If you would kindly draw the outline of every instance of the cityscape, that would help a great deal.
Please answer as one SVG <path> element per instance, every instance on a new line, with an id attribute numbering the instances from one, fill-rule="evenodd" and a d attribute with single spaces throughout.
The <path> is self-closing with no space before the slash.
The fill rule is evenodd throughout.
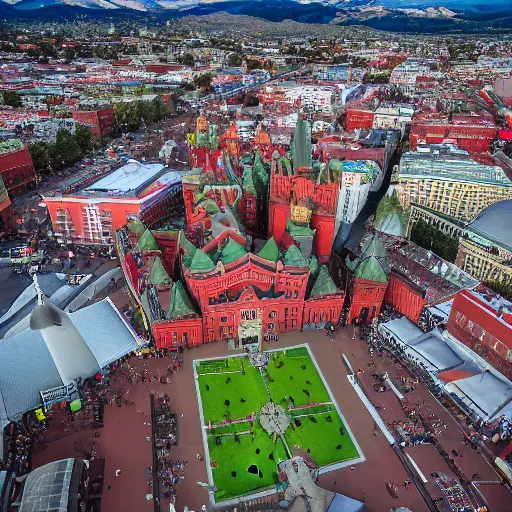
<path id="1" fill-rule="evenodd" d="M 185 0 L 0 0 L 0 512 L 512 512 L 512 7 L 508 1 L 454 0 L 189 1 Z"/>

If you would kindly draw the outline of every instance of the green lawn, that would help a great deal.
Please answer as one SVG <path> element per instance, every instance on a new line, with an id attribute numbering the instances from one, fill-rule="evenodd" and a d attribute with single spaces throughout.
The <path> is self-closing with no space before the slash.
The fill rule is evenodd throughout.
<path id="1" fill-rule="evenodd" d="M 302 423 L 300 427 L 290 425 L 284 434 L 287 444 L 292 451 L 295 446 L 301 447 L 305 451 L 310 450 L 310 455 L 320 467 L 334 463 L 355 458 L 359 455 L 343 423 L 334 407 L 331 412 L 322 414 L 314 414 L 297 418 Z M 316 423 L 312 422 L 309 418 L 314 418 Z M 331 422 L 327 421 L 328 416 L 331 418 Z M 344 435 L 340 434 L 341 427 Z"/>
<path id="2" fill-rule="evenodd" d="M 305 451 L 310 450 L 310 454 L 320 467 L 358 457 L 358 453 L 334 405 L 313 362 L 305 348 L 299 348 L 272 353 L 267 369 L 267 385 L 273 401 L 287 407 L 289 395 L 293 397 L 295 407 L 314 403 L 323 403 L 327 405 L 310 408 L 308 416 L 299 417 L 307 410 L 295 410 L 289 414 L 300 421 L 300 427 L 293 422 L 283 435 L 291 451 L 296 445 Z M 280 438 L 276 442 L 262 429 L 257 420 L 254 426 L 254 437 L 250 434 L 241 434 L 237 443 L 234 435 L 224 435 L 251 429 L 249 422 L 222 426 L 208 433 L 208 448 L 211 461 L 215 461 L 219 467 L 211 469 L 217 490 L 215 497 L 217 502 L 238 496 L 252 493 L 274 485 L 279 461 L 286 459 L 286 450 Z M 196 367 L 205 425 L 211 420 L 214 425 L 226 419 L 228 410 L 230 419 L 244 418 L 258 412 L 270 400 L 259 370 L 251 366 L 246 357 L 233 357 L 226 360 L 201 361 Z M 247 468 L 255 464 L 262 475 L 249 473 Z M 246 375 L 236 371 L 242 369 L 242 361 Z M 217 436 L 222 441 L 221 445 L 216 444 Z M 273 460 L 268 457 L 272 452 Z M 309 395 L 302 391 L 307 390 Z"/>
<path id="3" fill-rule="evenodd" d="M 252 412 L 257 413 L 268 401 L 268 395 L 264 387 L 259 371 L 250 365 L 246 360 L 244 364 L 245 370 L 245 375 L 241 373 L 222 373 L 202 374 L 198 376 L 203 408 L 204 420 L 207 425 L 210 420 L 215 424 L 227 419 L 225 415 L 229 410 L 231 420 L 250 416 Z M 229 400 L 229 407 L 224 403 Z"/>
<path id="4" fill-rule="evenodd" d="M 283 405 L 288 405 L 287 397 L 292 396 L 296 406 L 305 405 L 311 403 L 322 403 L 330 401 L 330 397 L 314 364 L 309 355 L 304 357 L 288 357 L 290 350 L 286 355 L 282 352 L 277 353 L 270 361 L 267 367 L 267 384 L 271 395 L 274 402 Z M 303 391 L 303 390 L 308 390 L 309 396 Z"/>
<path id="5" fill-rule="evenodd" d="M 257 490 L 272 486 L 276 483 L 277 465 L 281 460 L 287 460 L 285 449 L 280 439 L 275 444 L 269 435 L 260 428 L 256 428 L 254 440 L 250 434 L 240 435 L 240 443 L 234 441 L 234 436 L 222 436 L 222 445 L 216 445 L 216 435 L 208 435 L 209 452 L 211 460 L 217 462 L 219 467 L 212 469 L 214 483 L 218 490 L 215 494 L 216 502 L 253 492 Z M 252 474 L 247 471 L 251 465 L 256 465 L 261 474 Z M 274 460 L 269 459 L 269 454 L 273 454 Z"/>

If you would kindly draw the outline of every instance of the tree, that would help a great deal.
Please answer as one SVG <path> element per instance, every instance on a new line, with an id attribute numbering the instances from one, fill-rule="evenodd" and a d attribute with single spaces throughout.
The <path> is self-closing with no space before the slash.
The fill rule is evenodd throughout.
<path id="1" fill-rule="evenodd" d="M 500 281 L 493 280 L 489 281 L 485 281 L 483 284 L 500 295 L 507 300 L 512 300 L 512 284 Z"/>
<path id="2" fill-rule="evenodd" d="M 208 91 L 211 85 L 212 79 L 212 78 L 211 74 L 207 73 L 194 77 L 194 81 L 198 87 L 204 90 L 204 91 Z"/>
<path id="3" fill-rule="evenodd" d="M 246 61 L 247 71 L 255 70 L 257 69 L 261 69 L 262 66 L 259 60 L 255 59 L 250 59 L 249 57 Z"/>
<path id="4" fill-rule="evenodd" d="M 55 144 L 52 147 L 50 151 L 52 157 L 55 163 L 56 167 L 63 167 L 71 165 L 79 160 L 82 155 L 81 150 L 73 134 L 65 130 L 62 129 L 58 131 Z"/>
<path id="5" fill-rule="evenodd" d="M 231 53 L 233 54 L 230 54 L 227 60 L 227 65 L 230 67 L 237 67 L 242 65 L 242 56 L 236 53 Z"/>
<path id="6" fill-rule="evenodd" d="M 43 142 L 36 142 L 34 143 L 30 143 L 28 147 L 34 167 L 37 173 L 47 174 L 50 166 L 50 144 Z"/>
<path id="7" fill-rule="evenodd" d="M 10 91 L 8 90 L 3 92 L 2 97 L 4 106 L 5 105 L 7 105 L 16 108 L 21 107 L 22 105 L 21 97 L 19 93 L 15 91 Z"/>
<path id="8" fill-rule="evenodd" d="M 92 147 L 92 132 L 90 128 L 80 124 L 76 124 L 76 130 L 74 136 L 75 140 L 79 147 L 82 154 L 83 155 L 87 154 L 91 149 Z"/>
<path id="9" fill-rule="evenodd" d="M 189 53 L 184 54 L 178 58 L 178 61 L 183 65 L 191 67 L 194 67 L 195 63 L 195 60 L 193 55 Z"/>
<path id="10" fill-rule="evenodd" d="M 420 219 L 414 225 L 411 231 L 411 241 L 426 249 L 432 249 L 433 252 L 448 262 L 454 262 L 457 256 L 459 243 L 458 238 L 451 237 L 443 233 L 433 226 L 431 226 L 424 221 Z"/>

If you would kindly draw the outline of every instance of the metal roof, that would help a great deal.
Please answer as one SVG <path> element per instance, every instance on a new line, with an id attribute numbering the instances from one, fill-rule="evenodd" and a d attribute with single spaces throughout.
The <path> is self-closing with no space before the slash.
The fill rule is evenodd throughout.
<path id="1" fill-rule="evenodd" d="M 23 413 L 41 405 L 40 391 L 57 387 L 63 384 L 58 371 L 40 331 L 26 329 L 16 335 L 0 340 L 0 419 L 19 419 Z M 90 349 L 101 368 L 139 348 L 134 331 L 126 324 L 109 299 L 105 299 L 69 315 L 69 317 Z"/>

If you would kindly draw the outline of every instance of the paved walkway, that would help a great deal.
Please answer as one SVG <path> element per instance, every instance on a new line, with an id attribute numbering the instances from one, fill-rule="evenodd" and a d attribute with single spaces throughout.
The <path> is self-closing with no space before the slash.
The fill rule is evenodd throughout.
<path id="1" fill-rule="evenodd" d="M 173 376 L 172 385 L 163 385 L 156 381 L 131 385 L 129 399 L 134 402 L 134 406 L 106 406 L 105 426 L 100 432 L 99 455 L 107 458 L 103 506 L 106 511 L 125 510 L 152 511 L 153 504 L 144 497 L 150 490 L 146 475 L 146 467 L 151 465 L 151 446 L 145 437 L 150 435 L 150 427 L 143 424 L 150 421 L 149 391 L 164 392 L 170 395 L 173 408 L 178 413 L 180 441 L 177 447 L 173 448 L 173 460 L 188 460 L 184 479 L 178 485 L 177 511 L 181 511 L 186 504 L 190 510 L 199 510 L 207 501 L 206 492 L 197 482 L 207 482 L 205 463 L 196 458 L 197 453 L 204 453 L 193 373 L 192 360 L 227 355 L 227 346 L 219 342 L 186 351 L 184 355 L 185 363 L 181 371 Z M 351 362 L 357 369 L 367 356 L 364 342 L 351 340 L 351 331 L 337 333 L 337 342 L 330 341 L 323 332 L 308 331 L 281 335 L 279 343 L 268 344 L 270 349 L 304 343 L 308 343 L 337 401 L 367 460 L 355 466 L 353 471 L 348 467 L 322 475 L 318 484 L 330 491 L 335 491 L 365 502 L 367 512 L 383 512 L 399 505 L 408 507 L 415 512 L 423 512 L 428 510 L 414 486 L 406 491 L 400 490 L 398 499 L 392 498 L 386 489 L 386 482 L 404 483 L 408 476 L 386 439 L 379 433 L 374 436 L 374 421 L 348 381 L 346 369 L 341 357 L 341 351 L 357 356 Z M 33 459 L 36 466 L 58 458 L 81 456 L 73 447 L 78 440 L 84 445 L 92 444 L 92 432 L 82 432 L 53 443 Z M 146 359 L 149 375 L 165 374 L 169 359 Z M 120 477 L 115 476 L 116 469 L 123 469 Z"/>
<path id="2" fill-rule="evenodd" d="M 188 350 L 184 354 L 185 362 L 181 371 L 173 376 L 171 385 L 160 384 L 156 379 L 149 383 L 138 383 L 130 386 L 129 399 L 135 403 L 131 406 L 106 406 L 105 426 L 100 432 L 99 455 L 106 457 L 106 469 L 103 505 L 105 511 L 125 510 L 152 511 L 154 505 L 144 497 L 150 490 L 145 468 L 151 464 L 150 426 L 143 424 L 150 421 L 149 393 L 153 391 L 169 393 L 173 409 L 178 413 L 179 429 L 179 445 L 172 448 L 173 460 L 188 460 L 184 479 L 178 485 L 177 511 L 181 511 L 186 504 L 190 510 L 199 510 L 207 501 L 206 492 L 196 482 L 207 482 L 205 462 L 195 458 L 204 451 L 192 366 L 192 360 L 227 355 L 227 346 L 219 342 Z M 305 343 L 309 343 L 317 362 L 366 458 L 366 462 L 340 469 L 320 476 L 318 484 L 329 491 L 335 491 L 365 502 L 367 512 L 380 512 L 389 510 L 394 506 L 405 506 L 416 512 L 424 512 L 428 509 L 416 488 L 412 485 L 406 490 L 403 484 L 409 477 L 389 443 L 376 427 L 375 422 L 347 379 L 347 371 L 340 354 L 345 354 L 355 370 L 364 366 L 370 359 L 365 343 L 359 340 L 351 340 L 352 330 L 340 330 L 332 342 L 323 332 L 309 331 L 281 335 L 279 343 L 268 344 L 270 349 Z M 463 435 L 459 426 L 421 384 L 416 390 L 405 395 L 411 406 L 417 402 L 437 416 L 446 426 L 438 440 L 449 454 L 453 448 L 464 456 L 455 458 L 459 467 L 469 478 L 476 473 L 481 481 L 497 481 L 498 477 L 480 454 L 462 443 Z M 358 375 L 362 386 L 391 430 L 393 421 L 407 419 L 393 391 L 378 393 L 373 390 L 373 377 L 367 372 Z M 435 470 L 452 476 L 450 467 L 431 445 L 422 445 L 406 449 L 428 480 L 426 487 L 435 497 L 439 495 L 429 474 Z M 92 432 L 81 432 L 53 443 L 44 451 L 36 455 L 34 461 L 36 466 L 55 459 L 81 455 L 73 449 L 77 442 L 86 447 L 92 443 Z M 165 375 L 169 358 L 144 360 L 151 376 Z M 378 373 L 388 372 L 391 379 L 403 371 L 387 358 L 381 359 L 377 356 L 375 360 Z M 485 492 L 493 502 L 500 503 L 507 493 L 502 486 L 486 485 Z M 385 488 L 387 483 L 399 485 L 398 498 L 394 499 Z M 123 469 L 120 477 L 115 476 L 116 469 Z"/>

